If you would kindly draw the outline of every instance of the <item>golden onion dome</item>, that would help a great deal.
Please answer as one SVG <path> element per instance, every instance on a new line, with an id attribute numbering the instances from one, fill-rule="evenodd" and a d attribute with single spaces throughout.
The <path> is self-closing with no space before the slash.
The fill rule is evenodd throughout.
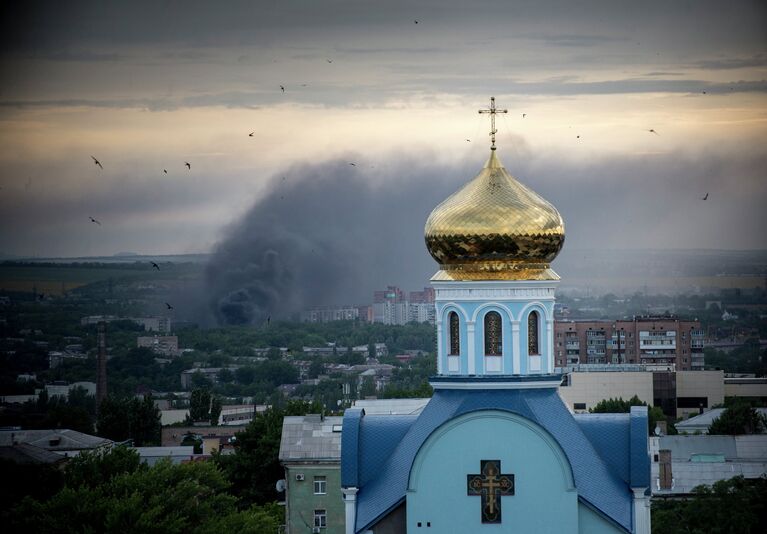
<path id="1" fill-rule="evenodd" d="M 428 217 L 425 227 L 425 238 L 428 251 L 442 268 L 432 280 L 554 280 L 560 277 L 548 266 L 564 245 L 565 231 L 563 219 L 554 206 L 510 175 L 501 163 L 493 149 L 487 163 L 477 176 L 437 206 Z"/>

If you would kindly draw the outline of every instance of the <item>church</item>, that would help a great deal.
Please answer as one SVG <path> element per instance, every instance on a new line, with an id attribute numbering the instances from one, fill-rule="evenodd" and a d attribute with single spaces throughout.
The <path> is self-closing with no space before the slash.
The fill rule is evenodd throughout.
<path id="1" fill-rule="evenodd" d="M 564 244 L 565 224 L 555 207 L 511 175 L 502 165 L 495 147 L 495 115 L 500 112 L 491 98 L 490 113 L 492 142 L 489 159 L 478 175 L 433 209 L 425 225 L 425 240 L 429 253 L 440 265 L 431 282 L 435 290 L 437 334 L 437 375 L 430 379 L 435 394 L 419 415 L 366 415 L 364 409 L 354 408 L 345 411 L 341 441 L 341 479 L 347 534 L 433 533 L 550 533 L 565 534 L 650 533 L 648 429 L 647 407 L 636 407 L 628 414 L 573 414 L 557 394 L 561 379 L 554 369 L 553 309 L 559 276 L 549 266 Z"/>

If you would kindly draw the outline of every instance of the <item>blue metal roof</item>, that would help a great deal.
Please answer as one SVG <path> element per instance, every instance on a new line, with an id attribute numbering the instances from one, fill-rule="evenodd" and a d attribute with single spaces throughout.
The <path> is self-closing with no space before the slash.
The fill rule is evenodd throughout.
<path id="1" fill-rule="evenodd" d="M 595 413 L 593 414 L 575 414 L 574 418 L 586 436 L 610 469 L 618 475 L 626 484 L 630 484 L 630 457 L 628 453 L 630 449 L 630 415 L 626 413 L 615 414 L 609 413 Z"/>
<path id="2" fill-rule="evenodd" d="M 630 473 L 631 479 L 630 485 L 634 488 L 649 487 L 651 478 L 650 469 L 650 461 L 647 444 L 648 438 L 648 411 L 646 406 L 632 406 L 630 414 L 630 420 L 631 436 L 630 461 L 631 469 Z"/>
<path id="3" fill-rule="evenodd" d="M 454 417 L 480 410 L 503 410 L 518 414 L 540 425 L 550 433 L 563 449 L 571 465 L 579 497 L 591 507 L 627 531 L 632 531 L 632 494 L 625 480 L 626 470 L 625 462 L 615 458 L 602 459 L 601 454 L 606 444 L 599 440 L 598 449 L 587 436 L 599 432 L 599 423 L 589 424 L 585 431 L 565 406 L 554 388 L 500 390 L 436 390 L 432 399 L 417 418 L 408 416 L 365 416 L 361 410 L 349 410 L 345 414 L 342 449 L 342 485 L 358 487 L 356 533 L 369 528 L 405 499 L 410 469 L 419 449 L 433 431 Z M 640 411 L 631 414 L 631 451 L 623 438 L 615 447 L 615 455 L 628 457 L 636 451 L 637 459 L 642 446 L 647 464 L 647 485 L 649 485 L 649 459 L 647 455 L 646 408 L 642 444 L 636 431 L 642 420 Z M 616 421 L 608 421 L 605 427 L 617 436 L 622 434 Z M 641 469 L 632 466 L 628 471 L 632 481 L 639 481 Z"/>

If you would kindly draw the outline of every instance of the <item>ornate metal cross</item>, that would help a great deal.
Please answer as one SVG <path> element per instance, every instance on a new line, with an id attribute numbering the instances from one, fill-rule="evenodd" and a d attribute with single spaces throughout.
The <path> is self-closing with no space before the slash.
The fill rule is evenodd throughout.
<path id="1" fill-rule="evenodd" d="M 481 474 L 467 475 L 467 495 L 472 496 L 480 495 L 481 499 L 481 511 L 482 523 L 501 523 L 501 496 L 507 496 L 514 495 L 514 474 L 500 474 L 500 460 L 481 460 Z"/>
<path id="2" fill-rule="evenodd" d="M 495 150 L 495 135 L 497 132 L 495 125 L 495 115 L 498 113 L 508 113 L 508 109 L 496 109 L 495 104 L 495 98 L 491 97 L 490 109 L 485 109 L 479 110 L 479 114 L 490 114 L 491 120 L 491 129 L 490 133 L 491 139 L 491 150 Z"/>

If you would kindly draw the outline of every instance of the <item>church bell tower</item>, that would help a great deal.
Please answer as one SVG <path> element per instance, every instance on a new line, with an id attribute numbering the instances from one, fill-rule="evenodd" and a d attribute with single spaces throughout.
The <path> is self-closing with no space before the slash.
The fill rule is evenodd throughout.
<path id="1" fill-rule="evenodd" d="M 437 373 L 431 384 L 438 389 L 552 387 L 559 379 L 554 373 L 553 310 L 555 289 L 560 278 L 549 266 L 564 244 L 565 232 L 562 217 L 554 206 L 516 179 L 505 169 L 498 156 L 495 144 L 495 114 L 508 111 L 496 109 L 493 97 L 489 109 L 479 111 L 491 116 L 491 147 L 489 159 L 478 175 L 438 205 L 431 213 L 425 225 L 425 241 L 430 254 L 441 266 L 431 280 L 435 293 L 436 316 L 438 340 Z"/>

